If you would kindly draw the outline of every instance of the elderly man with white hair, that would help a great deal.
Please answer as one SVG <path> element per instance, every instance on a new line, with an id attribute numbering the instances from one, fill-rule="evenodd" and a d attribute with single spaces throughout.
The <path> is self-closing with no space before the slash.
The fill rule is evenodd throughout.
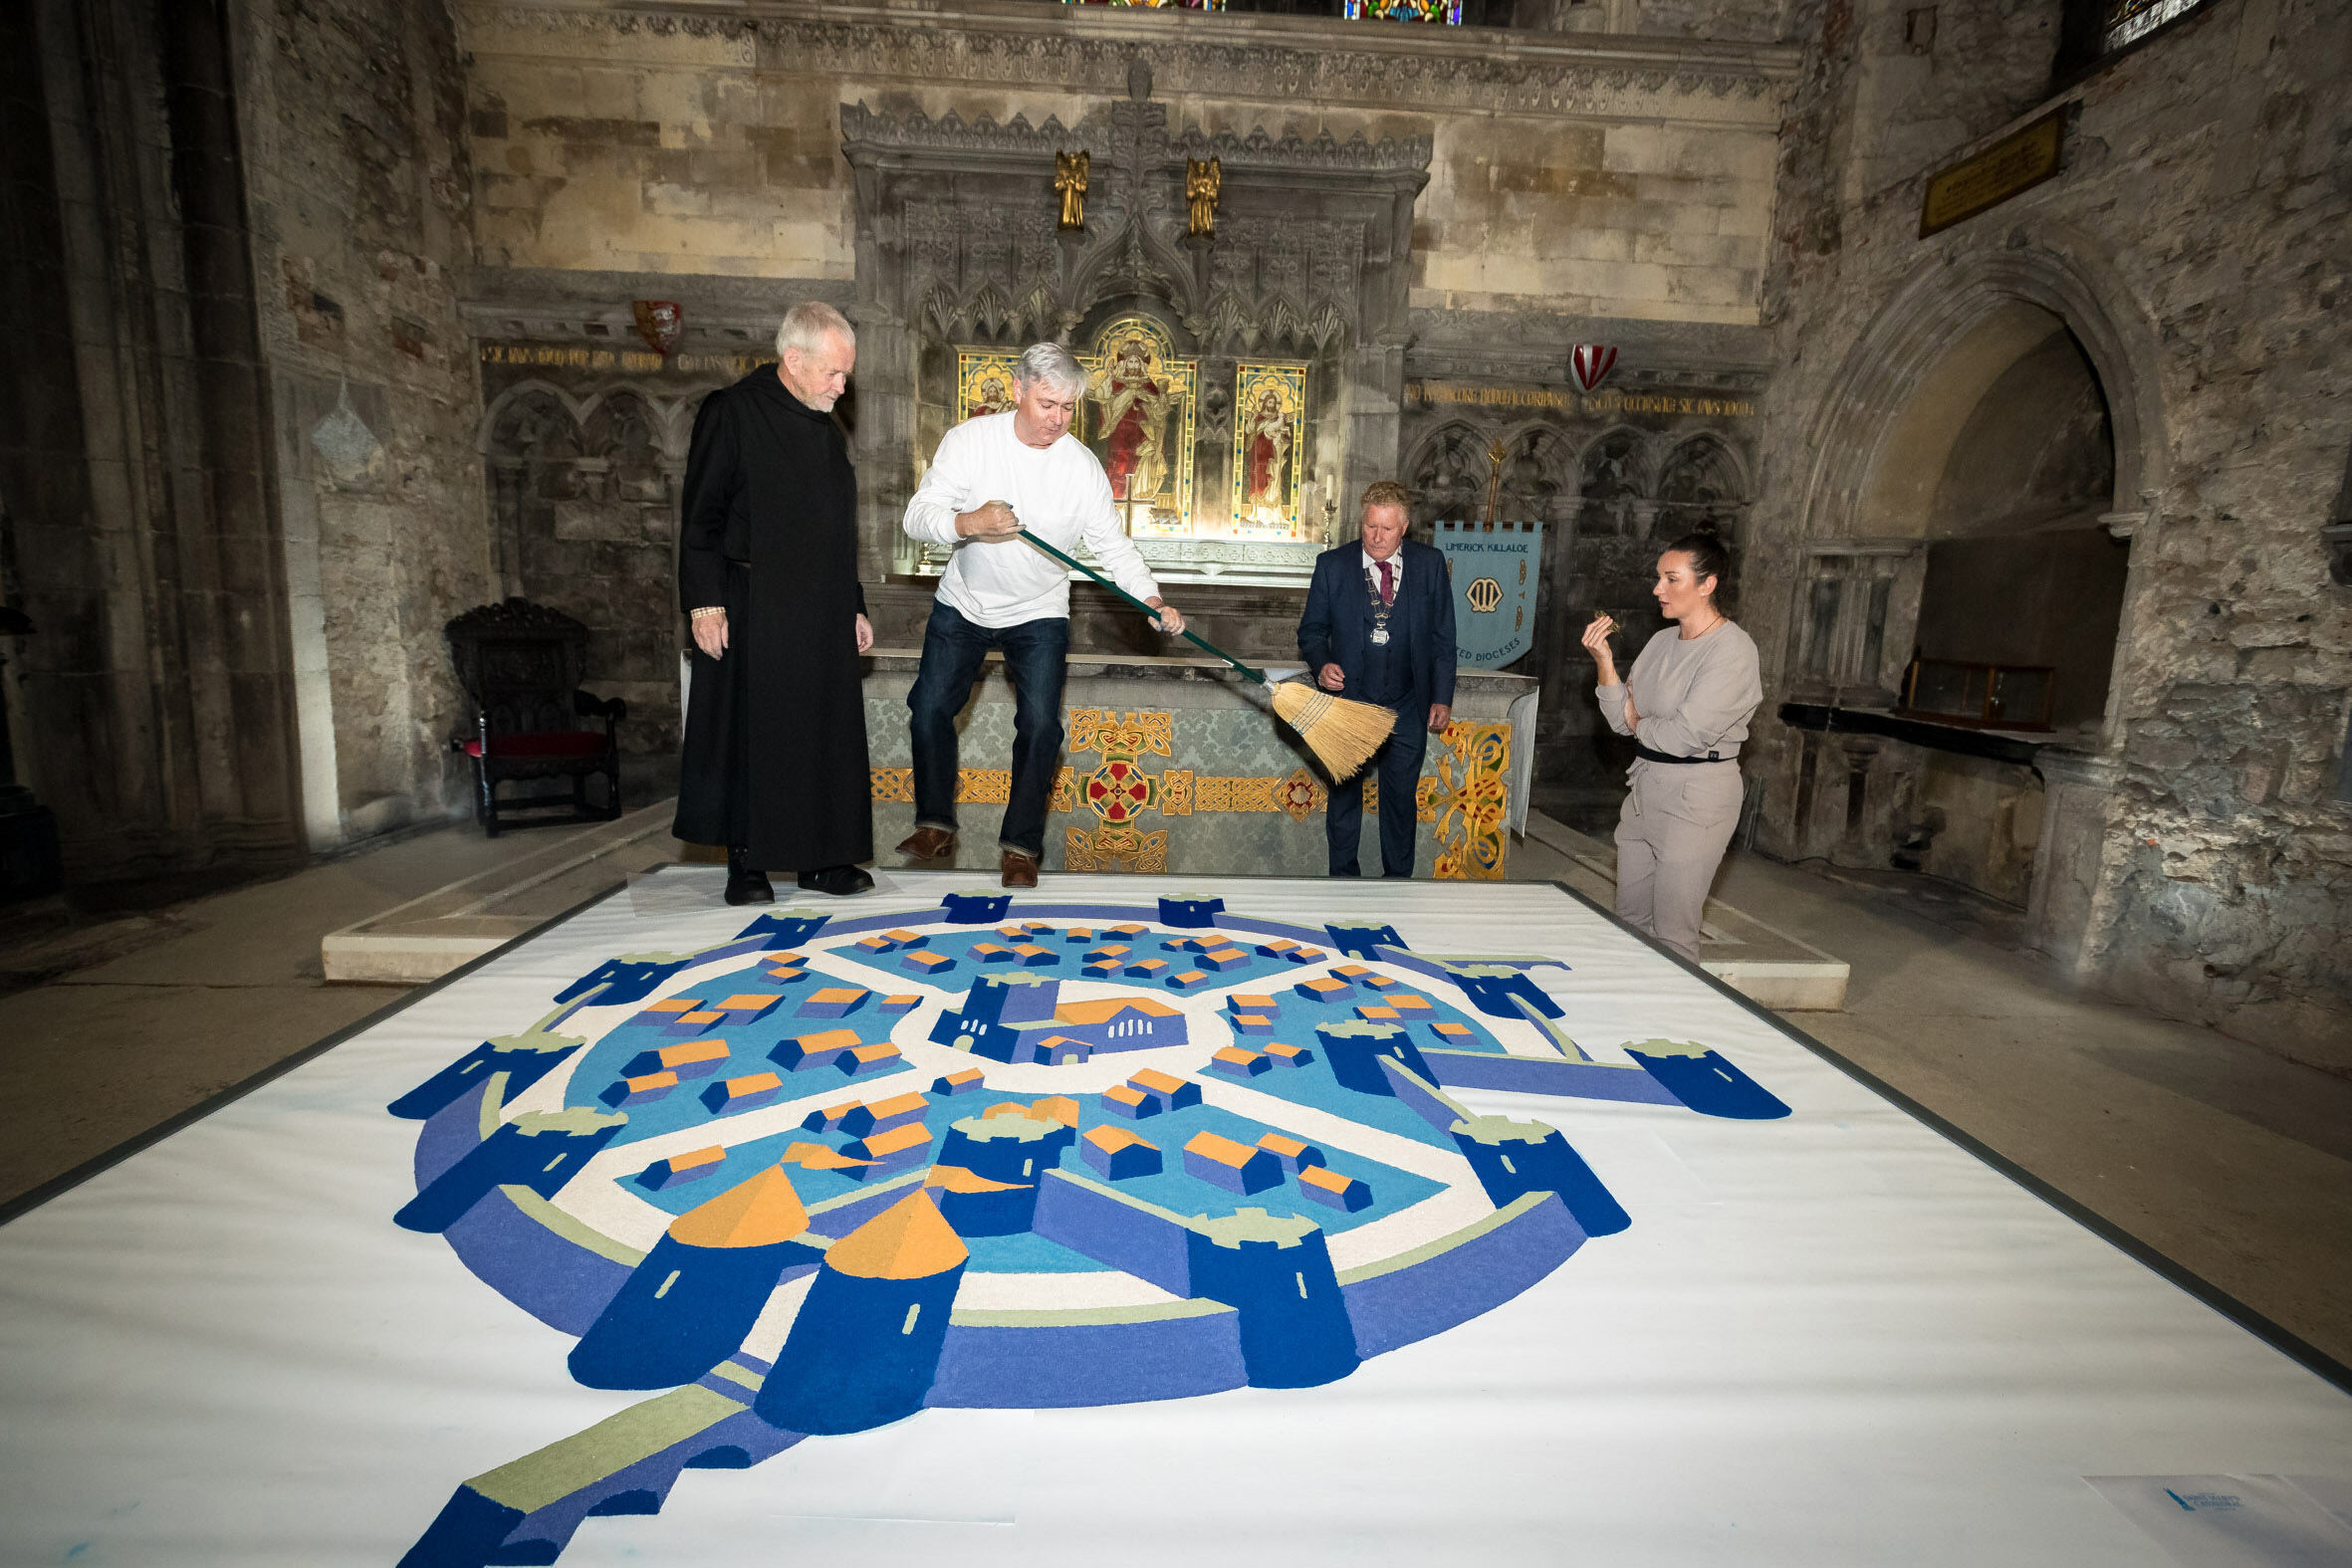
<path id="1" fill-rule="evenodd" d="M 855 362 L 855 336 L 848 322 L 828 306 L 811 301 L 790 310 L 776 335 L 779 360 L 704 398 L 694 424 L 682 496 L 680 588 L 694 643 L 675 833 L 684 841 L 728 847 L 728 903 L 773 902 L 767 869 L 793 868 L 802 888 L 840 896 L 869 890 L 872 878 L 856 863 L 872 858 L 870 784 L 859 657 L 872 645 L 856 561 L 856 488 L 843 431 L 831 414 Z"/>
<path id="2" fill-rule="evenodd" d="M 957 825 L 955 794 L 959 772 L 957 717 L 966 705 L 988 650 L 1001 649 L 1018 698 L 1010 789 L 999 838 L 1004 886 L 1036 887 L 1049 802 L 1063 741 L 1061 705 L 1068 645 L 1069 584 L 1065 567 L 1020 541 L 1024 531 L 1072 555 L 1082 545 L 1107 575 L 1158 612 L 1153 623 L 1171 635 L 1184 627 L 1119 524 L 1108 479 L 1095 455 L 1068 432 L 1085 382 L 1085 373 L 1065 347 L 1046 341 L 1026 349 L 1019 360 L 1015 408 L 969 419 L 948 431 L 903 519 L 909 538 L 954 547 L 927 627 L 920 671 L 909 696 L 916 829 L 897 848 L 916 860 L 940 860 L 953 854 Z"/>

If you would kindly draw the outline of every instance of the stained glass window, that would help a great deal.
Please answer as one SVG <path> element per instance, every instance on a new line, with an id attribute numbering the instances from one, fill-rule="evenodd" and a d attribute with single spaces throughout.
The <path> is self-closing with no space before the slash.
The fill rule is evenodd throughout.
<path id="1" fill-rule="evenodd" d="M 1343 0 L 1343 13 L 1349 20 L 1366 17 L 1406 21 L 1417 21 L 1457 26 L 1462 22 L 1463 0 Z"/>
<path id="2" fill-rule="evenodd" d="M 2205 0 L 2107 0 L 2103 49 L 2109 51 L 2120 49 L 2200 6 Z"/>

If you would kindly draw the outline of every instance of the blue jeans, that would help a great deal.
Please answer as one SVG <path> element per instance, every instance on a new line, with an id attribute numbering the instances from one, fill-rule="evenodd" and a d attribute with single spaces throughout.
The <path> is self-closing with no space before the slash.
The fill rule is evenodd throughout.
<path id="1" fill-rule="evenodd" d="M 1016 695 L 1016 730 L 1008 800 L 1000 833 L 1000 846 L 1042 859 L 1047 811 L 1063 745 L 1062 702 L 1069 637 L 1067 618 L 1043 618 L 996 629 L 977 625 L 940 600 L 929 617 L 918 676 L 908 696 L 916 824 L 954 831 L 959 765 L 957 718 L 966 707 L 988 651 L 1001 648 Z"/>

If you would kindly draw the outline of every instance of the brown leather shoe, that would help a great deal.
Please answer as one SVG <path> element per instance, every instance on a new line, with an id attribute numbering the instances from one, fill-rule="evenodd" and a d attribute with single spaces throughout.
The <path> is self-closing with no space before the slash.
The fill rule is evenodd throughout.
<path id="1" fill-rule="evenodd" d="M 918 826 L 911 834 L 897 845 L 897 852 L 911 858 L 923 860 L 937 860 L 949 858 L 954 853 L 955 832 L 934 826 Z"/>
<path id="2" fill-rule="evenodd" d="M 1019 851 L 1007 849 L 1001 855 L 1002 885 L 1007 888 L 1033 889 L 1038 886 L 1039 863 L 1037 859 Z"/>

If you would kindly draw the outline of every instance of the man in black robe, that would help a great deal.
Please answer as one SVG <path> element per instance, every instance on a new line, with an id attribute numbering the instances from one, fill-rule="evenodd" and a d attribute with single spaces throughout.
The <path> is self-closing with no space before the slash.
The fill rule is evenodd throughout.
<path id="1" fill-rule="evenodd" d="M 695 419 L 683 491 L 680 587 L 694 642 L 675 834 L 684 841 L 728 847 L 728 903 L 773 902 L 768 868 L 794 868 L 801 888 L 836 895 L 870 890 L 872 878 L 855 863 L 872 857 L 870 784 L 859 658 L 873 642 L 856 568 L 855 482 L 842 429 L 830 415 L 854 364 L 855 346 L 851 326 L 827 305 L 807 302 L 788 313 L 776 338 L 780 361 L 706 397 Z"/>

